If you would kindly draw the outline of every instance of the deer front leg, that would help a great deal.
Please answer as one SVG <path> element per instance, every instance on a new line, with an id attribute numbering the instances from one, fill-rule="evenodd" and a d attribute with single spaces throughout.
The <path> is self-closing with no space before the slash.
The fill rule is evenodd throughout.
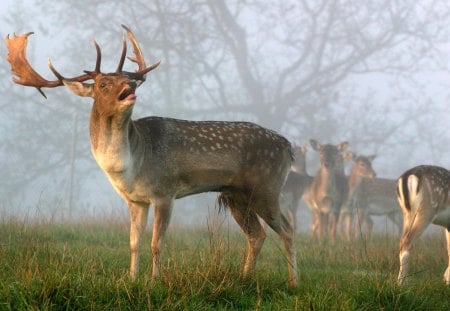
<path id="1" fill-rule="evenodd" d="M 361 208 L 357 207 L 355 210 L 355 216 L 356 216 L 353 222 L 353 226 L 354 230 L 353 234 L 355 238 L 362 238 L 362 234 L 363 226 L 365 215 L 366 212 Z"/>
<path id="2" fill-rule="evenodd" d="M 140 250 L 141 244 L 141 240 L 145 227 L 147 223 L 149 209 L 148 204 L 143 204 L 132 202 L 128 202 L 129 211 L 130 215 L 130 251 L 131 255 L 130 262 L 130 278 L 135 279 L 138 273 L 139 267 Z"/>
<path id="3" fill-rule="evenodd" d="M 448 252 L 448 266 L 444 274 L 444 279 L 446 284 L 449 285 L 450 285 L 450 229 L 446 229 L 447 250 Z"/>
<path id="4" fill-rule="evenodd" d="M 348 217 L 349 212 L 347 208 L 343 208 L 340 213 L 338 218 L 337 229 L 338 227 L 338 232 L 340 236 L 344 236 L 346 233 L 346 231 L 344 231 L 344 223 L 346 223 Z"/>
<path id="5" fill-rule="evenodd" d="M 352 231 L 353 225 L 353 221 L 354 215 L 350 212 L 349 211 L 346 215 L 345 228 L 345 235 L 347 240 L 351 240 L 353 234 Z"/>
<path id="6" fill-rule="evenodd" d="M 340 214 L 332 211 L 330 214 L 329 221 L 329 227 L 330 233 L 331 243 L 334 244 L 336 239 L 337 225 L 338 218 Z"/>
<path id="7" fill-rule="evenodd" d="M 319 230 L 318 237 L 319 235 L 319 240 L 321 241 L 325 240 L 323 239 L 328 236 L 328 230 L 329 214 L 327 213 L 320 212 L 320 218 L 318 232 Z"/>
<path id="8" fill-rule="evenodd" d="M 160 257 L 161 249 L 163 244 L 166 231 L 169 224 L 172 210 L 173 206 L 173 198 L 158 198 L 151 202 L 154 207 L 154 216 L 153 233 L 151 245 L 153 259 L 152 276 L 153 281 L 159 276 L 160 266 Z"/>

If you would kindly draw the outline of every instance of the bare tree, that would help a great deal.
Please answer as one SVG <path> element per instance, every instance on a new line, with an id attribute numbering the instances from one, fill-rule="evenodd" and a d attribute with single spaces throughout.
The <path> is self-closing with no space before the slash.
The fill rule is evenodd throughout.
<path id="1" fill-rule="evenodd" d="M 419 136 L 427 140 L 436 161 L 444 161 L 446 145 L 434 133 L 445 133 L 444 128 L 448 122 L 442 116 L 443 107 L 437 98 L 430 99 L 430 90 L 424 91 L 422 78 L 425 72 L 446 69 L 440 48 L 449 36 L 450 6 L 445 0 L 395 1 L 313 0 L 287 1 L 283 0 L 257 1 L 251 0 L 183 1 L 179 0 L 125 1 L 112 4 L 106 1 L 61 1 L 57 3 L 43 0 L 31 7 L 18 3 L 14 10 L 16 15 L 5 14 L 1 18 L 5 25 L 20 25 L 20 29 L 8 29 L 8 32 L 35 31 L 52 38 L 52 59 L 59 68 L 76 71 L 71 64 L 72 59 L 80 60 L 77 65 L 89 70 L 88 60 L 96 53 L 92 47 L 78 44 L 77 38 L 96 38 L 104 47 L 105 54 L 115 55 L 119 49 L 117 25 L 124 23 L 129 24 L 141 40 L 144 52 L 149 59 L 161 59 L 162 63 L 146 88 L 139 91 L 142 99 L 136 109 L 136 116 L 152 114 L 199 120 L 207 119 L 250 120 L 281 132 L 294 141 L 303 142 L 311 137 L 332 142 L 348 140 L 358 152 L 382 152 L 374 165 L 386 166 L 386 172 L 394 175 L 414 163 L 406 163 L 405 158 L 393 162 L 391 157 L 412 152 Z M 17 88 L 10 88 L 0 102 L 2 107 L 9 102 L 28 102 L 26 106 L 15 105 L 14 119 L 6 110 L 0 117 L 9 121 L 0 124 L 11 136 L 2 138 L 2 158 L 8 151 L 25 156 L 11 168 L 10 181 L 42 176 L 42 171 L 28 162 L 26 150 L 32 150 L 41 163 L 49 163 L 47 176 L 69 165 L 68 152 L 72 111 L 79 110 L 80 120 L 87 120 L 88 107 L 71 102 L 63 91 L 51 93 L 62 106 L 50 106 L 38 100 L 31 100 Z M 93 164 L 87 145 L 86 125 L 80 124 L 78 151 L 82 164 L 78 167 L 91 177 Z M 18 147 L 17 143 L 31 132 L 39 132 L 35 145 Z M 37 25 L 28 17 L 41 15 L 45 7 L 46 15 Z M 27 174 L 19 174 L 15 167 L 27 164 Z M 10 131 L 23 125 L 25 117 L 30 126 L 19 131 Z M 112 70 L 115 60 L 105 62 L 105 71 Z M 42 161 L 49 154 L 56 158 L 50 162 Z M 43 106 L 50 109 L 47 114 L 38 110 Z M 56 135 L 62 128 L 66 133 L 64 137 Z M 0 79 L 10 78 L 3 70 Z M 49 124 L 50 119 L 52 123 L 42 129 L 37 124 Z M 78 173 L 78 183 L 85 184 Z M 432 128 L 422 125 L 432 122 Z M 381 176 L 384 170 L 376 167 Z M 10 85 L 1 80 L 0 85 Z M 59 118 L 53 118 L 56 110 Z M 449 97 L 447 93 L 439 98 Z"/>

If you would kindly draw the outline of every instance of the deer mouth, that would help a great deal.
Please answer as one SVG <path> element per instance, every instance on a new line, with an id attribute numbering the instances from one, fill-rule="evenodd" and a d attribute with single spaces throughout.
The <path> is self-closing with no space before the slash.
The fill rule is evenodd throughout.
<path id="1" fill-rule="evenodd" d="M 136 98 L 135 92 L 135 88 L 127 87 L 119 94 L 119 101 L 130 100 L 135 100 Z"/>

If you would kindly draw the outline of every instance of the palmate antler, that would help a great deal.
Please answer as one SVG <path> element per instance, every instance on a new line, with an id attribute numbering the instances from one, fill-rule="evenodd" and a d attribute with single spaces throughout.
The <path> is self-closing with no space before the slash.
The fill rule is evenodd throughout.
<path id="1" fill-rule="evenodd" d="M 101 61 L 101 51 L 99 45 L 94 40 L 94 44 L 97 52 L 97 58 L 94 71 L 84 71 L 85 73 L 79 76 L 68 78 L 61 75 L 53 66 L 49 59 L 49 67 L 58 80 L 47 80 L 37 73 L 31 66 L 26 57 L 26 50 L 28 38 L 34 32 L 29 32 L 18 36 L 14 34 L 11 39 L 8 34 L 5 39 L 9 53 L 6 59 L 11 65 L 11 71 L 17 76 L 13 78 L 13 82 L 26 86 L 35 87 L 45 98 L 46 96 L 41 88 L 45 87 L 50 88 L 61 86 L 63 85 L 63 80 L 81 82 L 95 78 L 95 76 L 101 73 L 100 69 Z M 133 45 L 135 58 L 127 57 L 132 61 L 138 64 L 138 70 L 135 72 L 122 71 L 123 66 L 126 54 L 126 41 L 123 37 L 123 45 L 121 57 L 116 72 L 127 75 L 134 80 L 145 81 L 145 77 L 148 72 L 154 69 L 159 65 L 159 61 L 149 67 L 146 66 L 140 47 L 134 35 L 128 27 L 121 25 L 126 31 L 129 38 Z"/>

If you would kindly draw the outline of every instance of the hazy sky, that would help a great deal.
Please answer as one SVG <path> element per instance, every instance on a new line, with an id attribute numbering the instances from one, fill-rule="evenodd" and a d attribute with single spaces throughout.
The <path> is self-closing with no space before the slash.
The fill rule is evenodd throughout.
<path id="1" fill-rule="evenodd" d="M 440 132 L 424 142 L 414 137 L 409 141 L 404 141 L 401 136 L 395 136 L 388 146 L 380 144 L 377 150 L 373 148 L 370 141 L 363 141 L 360 148 L 353 150 L 354 145 L 350 142 L 353 152 L 368 154 L 376 152 L 378 156 L 374 163 L 375 168 L 380 177 L 396 178 L 402 171 L 414 165 L 433 161 L 437 164 L 448 167 L 450 149 L 437 148 L 433 154 L 433 146 L 448 145 L 449 139 L 448 130 L 443 132 L 450 121 L 450 106 L 446 106 L 450 79 L 449 72 L 443 70 L 441 73 L 431 72 L 421 73 L 421 79 L 427 81 L 422 85 L 435 105 L 440 105 L 439 114 L 430 115 L 428 119 L 423 120 L 422 125 L 427 127 L 420 132 L 431 132 L 429 128 L 437 128 Z M 46 14 L 42 1 L 20 0 L 0 0 L 0 13 L 4 17 L 8 10 L 18 7 L 18 3 L 40 3 L 37 7 L 40 11 L 32 16 L 26 6 L 22 15 L 25 19 L 18 18 L 7 22 L 3 21 L 0 25 L 0 34 L 2 42 L 5 35 L 15 32 L 19 34 L 29 31 L 36 32 L 29 41 L 30 60 L 35 68 L 45 77 L 52 79 L 53 77 L 47 66 L 47 58 L 51 56 L 57 68 L 64 72 L 67 64 L 74 60 L 64 56 L 64 49 L 78 43 L 75 39 L 61 44 L 59 39 L 78 33 L 82 48 L 93 54 L 92 38 L 96 36 L 102 48 L 108 44 L 101 31 L 96 32 L 85 24 L 70 23 L 62 24 L 58 13 Z M 382 74 L 356 76 L 358 80 L 357 87 L 361 87 L 361 94 L 370 88 L 373 92 L 374 114 L 383 113 L 388 120 L 396 116 L 399 103 L 413 110 L 420 103 L 410 94 L 402 94 L 407 100 L 394 102 L 390 93 L 397 91 Z M 94 186 L 90 185 L 88 180 L 78 177 L 84 187 L 82 193 L 90 206 L 124 204 L 113 192 L 112 188 L 97 166 L 94 167 L 95 175 L 101 183 L 95 182 Z M 0 79 L 7 88 L 18 94 L 25 92 L 36 94 L 35 103 L 29 103 L 29 109 L 38 112 L 42 104 L 57 109 L 66 109 L 55 100 L 55 90 L 48 91 L 49 99 L 44 101 L 35 90 L 12 84 L 9 64 L 5 60 L 6 53 L 5 44 L 0 43 L 0 69 L 3 74 Z M 135 118 L 147 115 L 157 115 L 184 118 L 182 108 L 176 103 L 171 111 L 164 111 L 164 105 L 155 108 L 152 104 L 153 98 L 149 96 L 147 103 L 143 100 L 145 96 L 140 96 L 139 108 L 143 109 L 134 114 Z M 118 12 L 114 20 L 105 14 L 98 16 L 98 11 L 88 11 L 90 18 L 101 18 L 100 25 L 117 33 L 117 46 L 120 47 L 121 31 L 118 20 L 129 20 L 125 12 Z M 364 107 L 370 107 L 362 100 L 353 106 L 341 101 L 333 106 L 348 114 L 365 114 Z M 83 147 L 85 160 L 94 161 L 89 153 L 88 140 L 88 128 L 80 127 L 80 140 L 87 144 Z M 114 68 L 107 65 L 108 61 L 117 62 L 117 56 L 111 46 L 104 50 L 105 67 Z M 84 104 L 86 114 L 79 117 L 86 123 L 88 119 L 89 99 L 75 99 L 70 97 L 69 102 Z M 305 129 L 300 127 L 297 143 L 306 143 L 311 138 L 321 139 L 319 137 L 310 137 L 304 133 Z M 332 139 L 323 135 L 323 142 L 338 143 L 334 139 L 344 140 L 347 133 L 338 132 Z M 20 104 L 2 111 L 5 120 L 10 120 L 14 110 L 18 111 Z M 41 200 L 41 192 L 51 190 L 47 184 L 35 186 L 37 200 Z M 145 55 L 149 55 L 156 50 L 160 53 L 157 47 L 146 44 L 143 49 Z M 334 120 L 339 131 L 352 119 L 351 115 L 347 120 Z M 374 134 L 378 129 L 361 127 L 357 130 L 361 131 L 361 136 L 368 132 Z M 148 83 L 140 89 L 140 95 L 151 90 L 155 84 Z M 442 53 L 443 62 L 448 65 L 450 61 L 450 51 Z M 413 145 L 406 153 L 402 146 L 398 147 L 396 142 Z M 93 196 L 104 191 L 108 197 L 108 201 Z M 312 174 L 317 170 L 314 166 L 317 162 L 309 161 L 313 163 L 307 170 Z M 162 58 L 161 70 L 171 61 Z M 308 155 L 309 160 L 318 157 L 311 150 Z M 69 115 L 64 126 L 69 127 L 72 121 Z M 23 115 L 19 115 L 16 121 L 20 125 Z M 3 96 L 3 103 L 10 100 L 8 96 Z M 194 113 L 192 117 L 201 118 L 201 114 Z M 160 71 L 155 71 L 159 78 L 163 75 Z M 277 59 L 277 52 L 275 48 L 273 58 Z M 245 97 L 236 96 L 240 100 L 246 101 Z M 318 134 L 323 127 L 316 126 Z M 381 111 L 378 107 L 386 107 L 386 111 Z M 247 28 L 249 21 L 242 21 Z M 273 77 L 269 74 L 265 76 L 269 80 Z M 413 126 L 408 130 L 417 131 Z M 232 109 L 240 109 L 238 104 Z M 203 205 L 200 210 L 208 210 Z M 342 87 L 339 92 L 346 92 Z M 164 55 L 153 55 L 158 58 Z M 13 156 L 12 152 L 6 156 Z M 113 7 L 108 7 L 113 11 Z"/>

